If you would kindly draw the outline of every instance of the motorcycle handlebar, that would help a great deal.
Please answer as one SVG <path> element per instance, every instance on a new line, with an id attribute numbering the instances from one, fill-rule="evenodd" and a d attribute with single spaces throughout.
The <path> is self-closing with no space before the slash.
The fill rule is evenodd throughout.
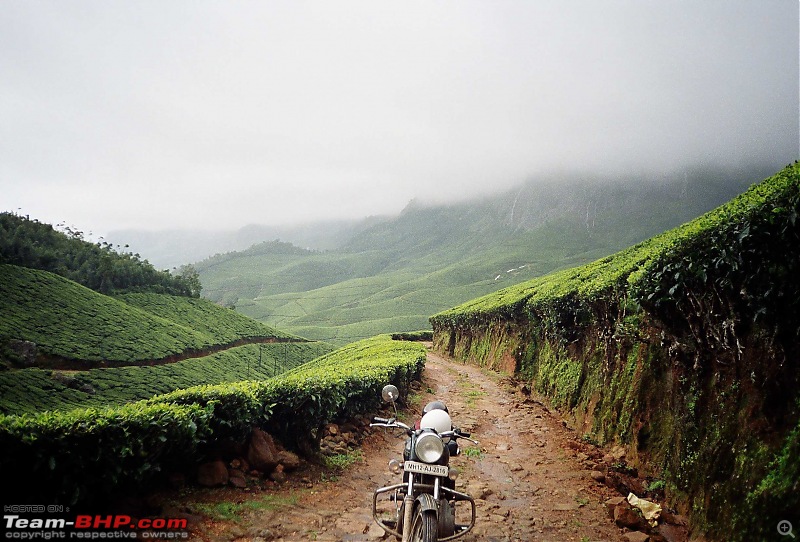
<path id="1" fill-rule="evenodd" d="M 374 417 L 370 426 L 396 427 L 403 429 L 407 431 L 411 431 L 411 428 L 407 425 L 394 419 L 387 419 L 378 417 Z"/>
<path id="2" fill-rule="evenodd" d="M 411 431 L 411 427 L 393 418 L 389 419 L 378 417 L 373 417 L 372 422 L 369 426 L 396 427 L 401 428 L 407 431 Z M 467 432 L 464 432 L 459 429 L 454 429 L 454 430 L 441 433 L 440 436 L 447 437 L 463 438 L 477 444 L 479 442 L 470 438 L 471 434 Z"/>

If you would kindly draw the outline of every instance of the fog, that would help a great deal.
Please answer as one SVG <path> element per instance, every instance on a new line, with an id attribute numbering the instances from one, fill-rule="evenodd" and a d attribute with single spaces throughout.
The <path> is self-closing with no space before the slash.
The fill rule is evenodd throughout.
<path id="1" fill-rule="evenodd" d="M 98 233 L 117 229 L 238 228 L 248 224 L 278 224 L 399 212 L 413 198 L 430 202 L 459 200 L 564 171 L 642 178 L 697 165 L 768 165 L 776 170 L 798 158 L 798 4 L 797 0 L 601 1 L 304 2 L 300 1 L 50 1 L 5 0 L 0 6 L 0 207 L 54 223 L 63 221 Z"/>

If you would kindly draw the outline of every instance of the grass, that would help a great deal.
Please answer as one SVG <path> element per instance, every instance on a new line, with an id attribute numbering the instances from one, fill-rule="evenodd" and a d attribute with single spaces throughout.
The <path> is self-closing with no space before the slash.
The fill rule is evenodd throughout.
<path id="1" fill-rule="evenodd" d="M 298 496 L 293 493 L 288 496 L 282 496 L 270 494 L 261 496 L 241 502 L 224 501 L 211 503 L 201 502 L 190 503 L 186 505 L 191 512 L 199 514 L 216 521 L 227 521 L 242 522 L 246 513 L 254 511 L 272 511 L 297 504 Z"/>
<path id="2" fill-rule="evenodd" d="M 483 458 L 483 451 L 477 447 L 472 446 L 465 448 L 461 451 L 462 455 L 471 459 L 480 460 Z"/>
<path id="3" fill-rule="evenodd" d="M 361 450 L 353 450 L 343 454 L 337 454 L 329 456 L 326 456 L 324 460 L 326 467 L 339 470 L 343 470 L 355 463 L 359 462 L 363 462 L 364 459 Z"/>

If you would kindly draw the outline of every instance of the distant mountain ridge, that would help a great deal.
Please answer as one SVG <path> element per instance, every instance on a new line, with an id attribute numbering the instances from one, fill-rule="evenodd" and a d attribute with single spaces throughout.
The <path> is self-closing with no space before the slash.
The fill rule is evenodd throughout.
<path id="1" fill-rule="evenodd" d="M 196 264 L 206 297 L 266 323 L 308 338 L 344 343 L 380 333 L 428 328 L 428 316 L 448 307 L 508 285 L 559 269 L 585 263 L 619 250 L 688 221 L 736 196 L 764 176 L 757 169 L 735 172 L 699 169 L 639 182 L 603 180 L 592 176 L 555 178 L 546 183 L 529 183 L 492 197 L 449 205 L 427 205 L 423 200 L 412 201 L 398 216 L 376 220 L 368 227 L 359 228 L 336 249 L 291 254 L 261 245 L 261 255 L 254 248 L 210 258 Z"/>

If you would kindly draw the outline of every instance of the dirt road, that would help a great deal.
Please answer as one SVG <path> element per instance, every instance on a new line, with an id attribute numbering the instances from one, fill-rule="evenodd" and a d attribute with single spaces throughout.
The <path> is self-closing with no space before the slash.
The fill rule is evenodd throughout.
<path id="1" fill-rule="evenodd" d="M 477 519 L 475 529 L 461 540 L 468 541 L 540 541 L 613 542 L 629 540 L 609 518 L 603 503 L 618 494 L 590 477 L 591 452 L 542 404 L 519 391 L 506 377 L 429 353 L 421 390 L 412 399 L 417 410 L 434 398 L 446 401 L 455 424 L 480 441 L 479 449 L 467 443 L 461 445 L 467 452 L 451 460 L 462 472 L 456 486 L 477 498 Z M 360 453 L 351 454 L 357 459 L 336 476 L 312 468 L 292 475 L 288 483 L 266 489 L 230 490 L 214 499 L 230 499 L 231 518 L 201 519 L 195 533 L 198 540 L 219 541 L 234 540 L 255 542 L 309 540 L 324 541 L 375 541 L 384 539 L 384 533 L 371 519 L 372 492 L 376 487 L 397 483 L 397 476 L 390 474 L 386 467 L 388 459 L 401 456 L 404 437 L 401 432 L 373 428 L 363 441 Z M 193 507 L 207 511 L 221 509 Z"/>

